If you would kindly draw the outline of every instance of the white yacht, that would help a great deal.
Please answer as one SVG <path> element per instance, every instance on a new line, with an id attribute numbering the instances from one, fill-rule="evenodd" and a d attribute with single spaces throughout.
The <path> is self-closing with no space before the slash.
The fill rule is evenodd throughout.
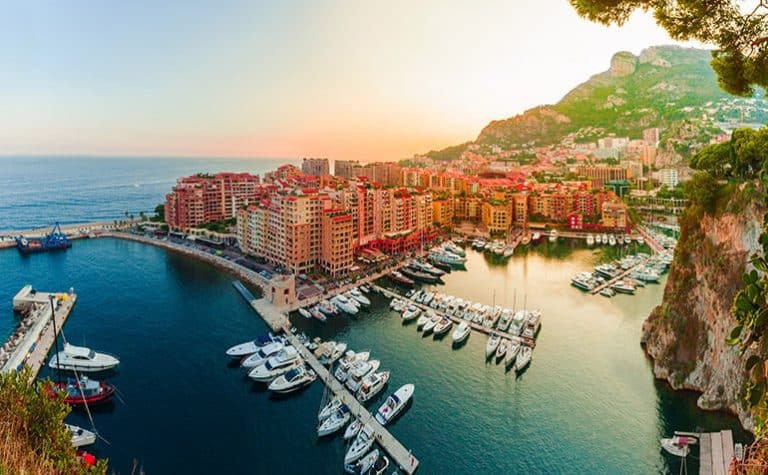
<path id="1" fill-rule="evenodd" d="M 500 343 L 501 337 L 494 332 L 489 338 L 486 345 L 486 358 L 490 358 L 496 351 Z"/>
<path id="2" fill-rule="evenodd" d="M 532 354 L 532 350 L 528 345 L 523 345 L 520 350 L 515 363 L 515 368 L 516 372 L 522 371 L 525 367 L 529 365 L 531 360 Z"/>
<path id="3" fill-rule="evenodd" d="M 347 424 L 351 418 L 351 414 L 348 407 L 345 405 L 341 405 L 338 410 L 328 417 L 323 420 L 318 427 L 317 431 L 319 436 L 321 437 L 332 434 L 339 430 Z"/>
<path id="4" fill-rule="evenodd" d="M 277 378 L 269 384 L 268 389 L 278 393 L 290 393 L 310 384 L 316 380 L 317 376 L 315 372 L 310 369 L 306 369 L 304 365 L 299 365 Z"/>
<path id="5" fill-rule="evenodd" d="M 69 370 L 75 370 L 81 372 L 97 372 L 111 369 L 117 366 L 120 362 L 118 358 L 109 354 L 97 352 L 86 347 L 76 346 L 65 342 L 63 351 L 60 351 L 51 358 L 49 365 L 52 369 Z"/>
<path id="6" fill-rule="evenodd" d="M 497 363 L 505 357 L 509 347 L 510 341 L 504 337 L 500 342 L 498 346 L 495 354 Z"/>
<path id="7" fill-rule="evenodd" d="M 281 375 L 287 372 L 296 366 L 302 364 L 302 361 L 297 350 L 290 346 L 280 351 L 277 355 L 270 357 L 263 365 L 253 368 L 248 374 L 249 377 L 257 381 L 268 382 Z"/>
<path id="8" fill-rule="evenodd" d="M 549 234 L 549 242 L 556 242 L 558 239 L 558 233 L 556 229 L 552 229 Z"/>
<path id="9" fill-rule="evenodd" d="M 364 424 L 360 419 L 355 419 L 346 429 L 343 435 L 343 440 L 349 440 L 354 438 L 360 431 Z"/>
<path id="10" fill-rule="evenodd" d="M 617 243 L 616 237 L 612 234 L 608 237 L 608 242 L 610 246 L 615 246 Z"/>
<path id="11" fill-rule="evenodd" d="M 312 317 L 312 314 L 307 310 L 303 308 L 299 308 L 298 310 L 299 314 L 308 319 Z"/>
<path id="12" fill-rule="evenodd" d="M 440 336 L 445 335 L 449 331 L 453 324 L 452 320 L 444 316 L 434 327 L 433 331 L 435 336 Z"/>
<path id="13" fill-rule="evenodd" d="M 380 407 L 375 415 L 376 419 L 381 425 L 385 425 L 392 421 L 405 407 L 412 397 L 415 389 L 414 384 L 406 384 L 393 393 Z"/>
<path id="14" fill-rule="evenodd" d="M 597 245 L 603 244 L 602 236 L 600 234 L 596 234 L 594 238 L 594 239 L 595 244 L 599 244 Z"/>
<path id="15" fill-rule="evenodd" d="M 286 346 L 281 342 L 276 341 L 267 344 L 259 348 L 257 351 L 246 358 L 241 363 L 241 367 L 246 368 L 253 368 L 264 364 L 268 358 L 274 355 L 284 348 Z"/>
<path id="16" fill-rule="evenodd" d="M 318 421 L 322 421 L 333 415 L 335 413 L 344 405 L 340 397 L 334 395 L 328 402 L 318 413 Z"/>
<path id="17" fill-rule="evenodd" d="M 390 371 L 379 372 L 369 373 L 362 381 L 360 388 L 357 392 L 356 397 L 360 402 L 364 403 L 375 397 L 386 385 L 390 376 Z"/>
<path id="18" fill-rule="evenodd" d="M 348 465 L 353 463 L 362 457 L 372 446 L 375 440 L 374 431 L 372 427 L 366 424 L 360 431 L 346 453 L 343 464 Z"/>
<path id="19" fill-rule="evenodd" d="M 96 442 L 96 434 L 93 432 L 74 425 L 66 424 L 65 425 L 69 430 L 71 434 L 71 441 L 73 447 L 77 448 L 93 444 Z"/>
<path id="20" fill-rule="evenodd" d="M 356 301 L 362 306 L 367 307 L 371 305 L 371 301 L 366 297 L 362 294 L 358 288 L 352 288 L 348 293 L 348 297 L 350 297 Z"/>
<path id="21" fill-rule="evenodd" d="M 432 316 L 430 317 L 429 321 L 427 321 L 423 327 L 423 335 L 427 335 L 432 332 L 437 324 L 442 319 L 440 317 L 430 310 L 432 312 Z M 426 314 L 429 315 L 429 312 Z"/>
<path id="22" fill-rule="evenodd" d="M 330 299 L 330 302 L 340 309 L 344 312 L 350 315 L 356 315 L 358 312 L 358 307 L 343 295 L 339 294 Z"/>
<path id="23" fill-rule="evenodd" d="M 513 337 L 509 342 L 505 358 L 505 365 L 509 368 L 515 360 L 518 354 L 521 347 L 520 341 L 517 337 Z"/>
<path id="24" fill-rule="evenodd" d="M 345 470 L 349 473 L 372 475 L 374 474 L 373 468 L 379 458 L 380 453 L 378 449 L 373 449 L 361 458 L 353 465 L 349 465 L 345 466 Z"/>
<path id="25" fill-rule="evenodd" d="M 344 354 L 347 349 L 347 344 L 343 342 L 335 344 L 335 345 L 331 351 L 324 362 L 324 364 L 330 365 L 337 361 Z"/>
<path id="26" fill-rule="evenodd" d="M 334 373 L 334 377 L 341 382 L 344 382 L 347 378 L 347 373 L 349 369 L 354 363 L 367 361 L 370 355 L 370 352 L 362 352 L 356 353 L 352 351 L 348 351 L 339 361 L 339 364 Z"/>
<path id="27" fill-rule="evenodd" d="M 416 323 L 417 330 L 420 330 L 430 319 L 428 315 L 426 313 L 422 313 L 417 320 Z"/>
<path id="28" fill-rule="evenodd" d="M 410 305 L 403 311 L 402 318 L 403 322 L 408 322 L 417 318 L 421 313 L 421 309 L 414 305 Z"/>
<path id="29" fill-rule="evenodd" d="M 462 321 L 454 331 L 452 334 L 452 339 L 454 343 L 460 343 L 466 340 L 470 333 L 471 329 L 469 325 L 466 321 Z"/>
<path id="30" fill-rule="evenodd" d="M 372 360 L 369 361 L 357 363 L 352 366 L 348 372 L 348 377 L 344 384 L 351 390 L 353 394 L 359 390 L 362 384 L 362 380 L 369 374 L 377 371 L 380 365 L 380 360 Z"/>

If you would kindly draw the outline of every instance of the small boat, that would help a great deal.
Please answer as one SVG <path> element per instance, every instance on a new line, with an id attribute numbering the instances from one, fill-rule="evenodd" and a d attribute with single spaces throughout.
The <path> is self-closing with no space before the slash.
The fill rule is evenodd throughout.
<path id="1" fill-rule="evenodd" d="M 339 364 L 334 373 L 334 377 L 341 382 L 345 381 L 347 377 L 347 373 L 350 367 L 355 363 L 359 361 L 367 361 L 370 355 L 370 352 L 362 352 L 356 353 L 353 351 L 347 351 L 343 357 L 339 360 Z"/>
<path id="2" fill-rule="evenodd" d="M 512 364 L 516 359 L 521 347 L 520 340 L 514 336 L 509 342 L 505 358 L 505 364 L 508 369 Z"/>
<path id="3" fill-rule="evenodd" d="M 609 244 L 609 239 L 608 234 L 604 233 L 603 233 L 601 237 L 603 245 L 604 244 Z"/>
<path id="4" fill-rule="evenodd" d="M 75 346 L 69 343 L 64 343 L 64 350 L 59 352 L 52 357 L 49 363 L 50 368 L 70 371 L 75 370 L 81 372 L 97 372 L 111 369 L 117 366 L 120 362 L 118 358 L 112 355 L 106 353 L 96 352 L 86 347 Z"/>
<path id="5" fill-rule="evenodd" d="M 406 384 L 393 393 L 379 408 L 375 416 L 377 421 L 382 425 L 386 425 L 394 419 L 405 407 L 412 398 L 415 388 L 414 384 Z"/>
<path id="6" fill-rule="evenodd" d="M 447 317 L 443 317 L 435 326 L 433 331 L 436 337 L 441 336 L 447 333 L 453 325 L 453 321 Z"/>
<path id="7" fill-rule="evenodd" d="M 409 305 L 403 313 L 402 318 L 403 322 L 408 322 L 417 318 L 421 313 L 421 309 L 414 305 Z"/>
<path id="8" fill-rule="evenodd" d="M 520 372 L 524 369 L 530 364 L 532 356 L 532 348 L 526 345 L 523 345 L 520 350 L 515 363 L 515 368 L 516 372 Z"/>
<path id="9" fill-rule="evenodd" d="M 452 335 L 452 339 L 454 343 L 460 343 L 466 340 L 470 333 L 471 329 L 469 325 L 466 321 L 462 321 L 454 331 Z"/>
<path id="10" fill-rule="evenodd" d="M 315 381 L 317 377 L 316 373 L 310 369 L 306 369 L 304 365 L 298 365 L 284 374 L 278 377 L 269 384 L 268 389 L 278 393 L 290 393 L 308 385 Z"/>
<path id="11" fill-rule="evenodd" d="M 330 299 L 330 302 L 334 304 L 338 308 L 344 312 L 350 315 L 356 315 L 359 310 L 355 304 L 342 294 L 338 294 Z"/>
<path id="12" fill-rule="evenodd" d="M 74 378 L 70 378 L 65 382 L 61 382 L 53 383 L 53 389 L 57 390 L 65 393 L 64 402 L 77 407 L 86 405 L 90 406 L 105 403 L 111 401 L 115 391 L 115 387 L 106 382 L 93 380 L 85 376 L 81 376 L 79 380 Z"/>
<path id="13" fill-rule="evenodd" d="M 610 246 L 615 246 L 617 243 L 616 238 L 612 233 L 608 238 L 608 242 Z"/>
<path id="14" fill-rule="evenodd" d="M 342 428 L 349 422 L 351 415 L 349 409 L 346 405 L 342 404 L 332 415 L 322 420 L 317 430 L 318 436 L 321 437 L 335 433 Z"/>
<path id="15" fill-rule="evenodd" d="M 498 362 L 505 357 L 506 354 L 509 346 L 509 340 L 503 338 L 500 342 L 497 349 L 495 354 L 496 356 L 496 361 Z"/>
<path id="16" fill-rule="evenodd" d="M 350 465 L 362 457 L 372 446 L 375 440 L 373 428 L 366 424 L 359 432 L 351 445 L 345 455 L 344 462 L 345 465 Z"/>
<path id="17" fill-rule="evenodd" d="M 327 316 L 332 316 L 336 314 L 336 307 L 329 301 L 324 299 L 320 302 L 319 306 L 319 310 L 324 314 Z"/>
<path id="18" fill-rule="evenodd" d="M 241 367 L 246 368 L 254 368 L 263 364 L 272 356 L 276 354 L 286 346 L 281 342 L 275 341 L 267 344 L 258 349 L 257 351 L 246 358 L 241 363 Z"/>
<path id="19" fill-rule="evenodd" d="M 238 358 L 256 353 L 259 349 L 265 345 L 274 341 L 280 341 L 279 339 L 270 334 L 258 338 L 258 339 L 246 342 L 230 347 L 226 352 L 227 355 L 234 358 Z"/>
<path id="20" fill-rule="evenodd" d="M 486 345 L 486 358 L 489 358 L 496 352 L 502 338 L 497 334 L 493 332 L 489 338 Z"/>
<path id="21" fill-rule="evenodd" d="M 362 384 L 362 380 L 368 375 L 378 370 L 380 363 L 379 359 L 365 362 L 359 362 L 352 366 L 348 372 L 348 377 L 345 384 L 353 394 L 359 390 Z"/>
<path id="22" fill-rule="evenodd" d="M 513 255 L 515 250 L 515 247 L 511 245 L 508 245 L 504 247 L 503 252 L 503 257 L 509 257 Z"/>
<path id="23" fill-rule="evenodd" d="M 320 422 L 330 417 L 340 409 L 344 405 L 342 401 L 338 396 L 333 396 L 328 403 L 318 412 L 318 421 Z"/>
<path id="24" fill-rule="evenodd" d="M 364 403 L 375 397 L 386 385 L 390 376 L 390 371 L 382 371 L 384 372 L 370 373 L 364 378 L 356 395 L 357 399 L 361 402 Z"/>
<path id="25" fill-rule="evenodd" d="M 549 242 L 556 242 L 558 239 L 558 234 L 557 230 L 553 229 L 550 231 L 549 238 Z"/>
<path id="26" fill-rule="evenodd" d="M 622 280 L 620 280 L 611 285 L 611 288 L 617 292 L 627 294 L 634 294 L 635 290 L 634 286 L 627 282 Z"/>
<path id="27" fill-rule="evenodd" d="M 391 272 L 388 277 L 395 283 L 403 286 L 410 287 L 414 286 L 414 281 L 411 279 L 396 271 Z"/>
<path id="28" fill-rule="evenodd" d="M 386 472 L 389 467 L 390 463 L 389 458 L 385 455 L 381 455 L 380 457 L 374 464 L 369 471 L 369 474 L 374 475 L 382 475 Z"/>
<path id="29" fill-rule="evenodd" d="M 541 240 L 542 236 L 540 232 L 539 233 L 538 231 L 533 233 L 531 240 L 533 243 L 537 243 Z"/>
<path id="30" fill-rule="evenodd" d="M 638 235 L 636 239 L 637 243 L 641 245 L 643 245 L 645 242 L 645 240 L 643 236 L 642 235 Z"/>
<path id="31" fill-rule="evenodd" d="M 356 301 L 363 306 L 366 307 L 370 306 L 371 303 L 369 299 L 362 294 L 358 288 L 352 288 L 348 293 L 348 297 L 350 297 Z"/>
<path id="32" fill-rule="evenodd" d="M 365 455 L 361 458 L 354 464 L 349 465 L 345 465 L 345 472 L 352 474 L 369 474 L 371 469 L 379 458 L 379 449 L 374 449 Z"/>
<path id="33" fill-rule="evenodd" d="M 358 287 L 363 293 L 367 294 L 371 292 L 371 288 L 367 285 L 369 284 L 363 284 Z"/>
<path id="34" fill-rule="evenodd" d="M 606 287 L 599 292 L 600 295 L 606 297 L 612 297 L 616 295 L 616 292 L 612 289 L 608 287 Z"/>
<path id="35" fill-rule="evenodd" d="M 524 245 L 529 245 L 531 242 L 531 237 L 528 233 L 524 234 L 521 240 L 521 244 Z"/>
<path id="36" fill-rule="evenodd" d="M 440 277 L 426 272 L 422 272 L 408 267 L 404 267 L 399 271 L 407 277 L 415 281 L 426 283 L 440 283 Z"/>
<path id="37" fill-rule="evenodd" d="M 417 330 L 419 330 L 430 320 L 429 316 L 425 313 L 421 314 L 423 315 L 420 315 L 416 322 Z"/>
<path id="38" fill-rule="evenodd" d="M 280 351 L 277 355 L 271 357 L 262 365 L 254 368 L 247 374 L 251 379 L 262 382 L 269 382 L 294 368 L 299 365 L 304 364 L 295 348 L 289 346 Z"/>
<path id="39" fill-rule="evenodd" d="M 686 457 L 689 453 L 690 449 L 689 445 L 696 442 L 694 438 L 683 436 L 675 436 L 670 438 L 662 438 L 660 441 L 662 447 L 666 452 L 679 457 Z"/>
<path id="40" fill-rule="evenodd" d="M 335 344 L 331 352 L 325 360 L 324 364 L 330 365 L 337 361 L 347 350 L 347 344 L 343 342 Z"/>
<path id="41" fill-rule="evenodd" d="M 452 270 L 452 266 L 450 264 L 438 261 L 432 258 L 430 258 L 430 260 L 435 267 L 445 272 L 449 272 Z"/>
<path id="42" fill-rule="evenodd" d="M 445 244 L 444 248 L 446 251 L 462 257 L 466 256 L 466 254 L 464 250 L 460 247 L 450 242 L 449 242 Z"/>
<path id="43" fill-rule="evenodd" d="M 307 319 L 312 318 L 312 314 L 307 310 L 303 308 L 299 308 L 298 311 L 300 315 Z"/>
<path id="44" fill-rule="evenodd" d="M 423 336 L 427 335 L 432 332 L 436 325 L 440 322 L 441 319 L 442 318 L 433 313 L 433 315 L 425 324 L 423 328 Z M 431 309 L 430 312 L 432 312 Z"/>
<path id="45" fill-rule="evenodd" d="M 69 430 L 71 434 L 71 438 L 72 446 L 76 448 L 85 446 L 93 444 L 96 442 L 96 434 L 93 432 L 74 425 L 66 424 L 65 425 Z"/>
<path id="46" fill-rule="evenodd" d="M 343 440 L 348 440 L 352 439 L 357 436 L 364 424 L 360 419 L 355 419 L 346 429 L 343 435 Z"/>
<path id="47" fill-rule="evenodd" d="M 586 244 L 591 247 L 592 246 L 595 244 L 595 236 L 592 234 L 588 234 L 586 238 Z"/>
<path id="48" fill-rule="evenodd" d="M 314 305 L 316 306 L 311 307 L 310 312 L 313 317 L 318 320 L 324 323 L 327 319 L 325 315 L 320 309 L 319 305 Z"/>
<path id="49" fill-rule="evenodd" d="M 594 237 L 594 240 L 595 244 L 599 244 L 597 245 L 603 244 L 602 236 L 600 234 L 596 234 Z"/>

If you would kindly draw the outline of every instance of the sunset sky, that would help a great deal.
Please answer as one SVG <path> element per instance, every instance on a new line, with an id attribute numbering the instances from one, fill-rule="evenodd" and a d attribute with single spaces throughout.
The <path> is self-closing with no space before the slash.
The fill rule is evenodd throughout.
<path id="1" fill-rule="evenodd" d="M 621 49 L 637 53 L 646 46 L 673 43 L 648 15 L 636 15 L 624 28 L 608 28 L 578 18 L 566 0 L 408 1 L 191 1 L 153 2 L 22 2 L 4 7 L 0 20 L 0 155 L 29 154 L 148 155 L 282 157 L 319 156 L 343 159 L 377 160 L 396 159 L 473 139 L 489 120 L 508 117 L 535 105 L 554 102 L 593 73 L 605 70 L 613 53 Z"/>

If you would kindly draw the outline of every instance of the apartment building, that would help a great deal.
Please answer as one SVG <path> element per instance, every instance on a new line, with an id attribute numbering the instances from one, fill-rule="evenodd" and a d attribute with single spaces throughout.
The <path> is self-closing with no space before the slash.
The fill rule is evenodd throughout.
<path id="1" fill-rule="evenodd" d="M 303 174 L 307 175 L 318 176 L 322 176 L 329 175 L 330 171 L 329 160 L 326 158 L 303 158 L 301 170 Z"/>
<path id="2" fill-rule="evenodd" d="M 221 173 L 214 175 L 201 174 L 180 178 L 170 193 L 166 195 L 165 212 L 165 221 L 173 229 L 186 230 L 205 223 L 230 219 L 236 217 L 238 209 L 257 201 L 263 194 L 258 176 L 245 173 Z"/>

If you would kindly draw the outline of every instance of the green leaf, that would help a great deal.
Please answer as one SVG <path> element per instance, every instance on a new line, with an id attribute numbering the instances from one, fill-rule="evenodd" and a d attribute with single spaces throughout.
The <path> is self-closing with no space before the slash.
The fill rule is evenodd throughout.
<path id="1" fill-rule="evenodd" d="M 748 359 L 745 365 L 746 370 L 749 371 L 757 364 L 762 360 L 757 355 L 753 355 L 748 358 Z"/>
<path id="2" fill-rule="evenodd" d="M 757 314 L 754 324 L 754 329 L 759 331 L 763 328 L 768 320 L 768 309 L 762 308 Z"/>
<path id="3" fill-rule="evenodd" d="M 756 283 L 758 279 L 758 275 L 757 271 L 753 269 L 749 274 L 750 276 L 751 283 Z"/>
<path id="4" fill-rule="evenodd" d="M 759 382 L 754 385 L 751 389 L 749 395 L 749 401 L 752 407 L 756 406 L 760 403 L 763 398 L 765 391 L 765 382 Z"/>

